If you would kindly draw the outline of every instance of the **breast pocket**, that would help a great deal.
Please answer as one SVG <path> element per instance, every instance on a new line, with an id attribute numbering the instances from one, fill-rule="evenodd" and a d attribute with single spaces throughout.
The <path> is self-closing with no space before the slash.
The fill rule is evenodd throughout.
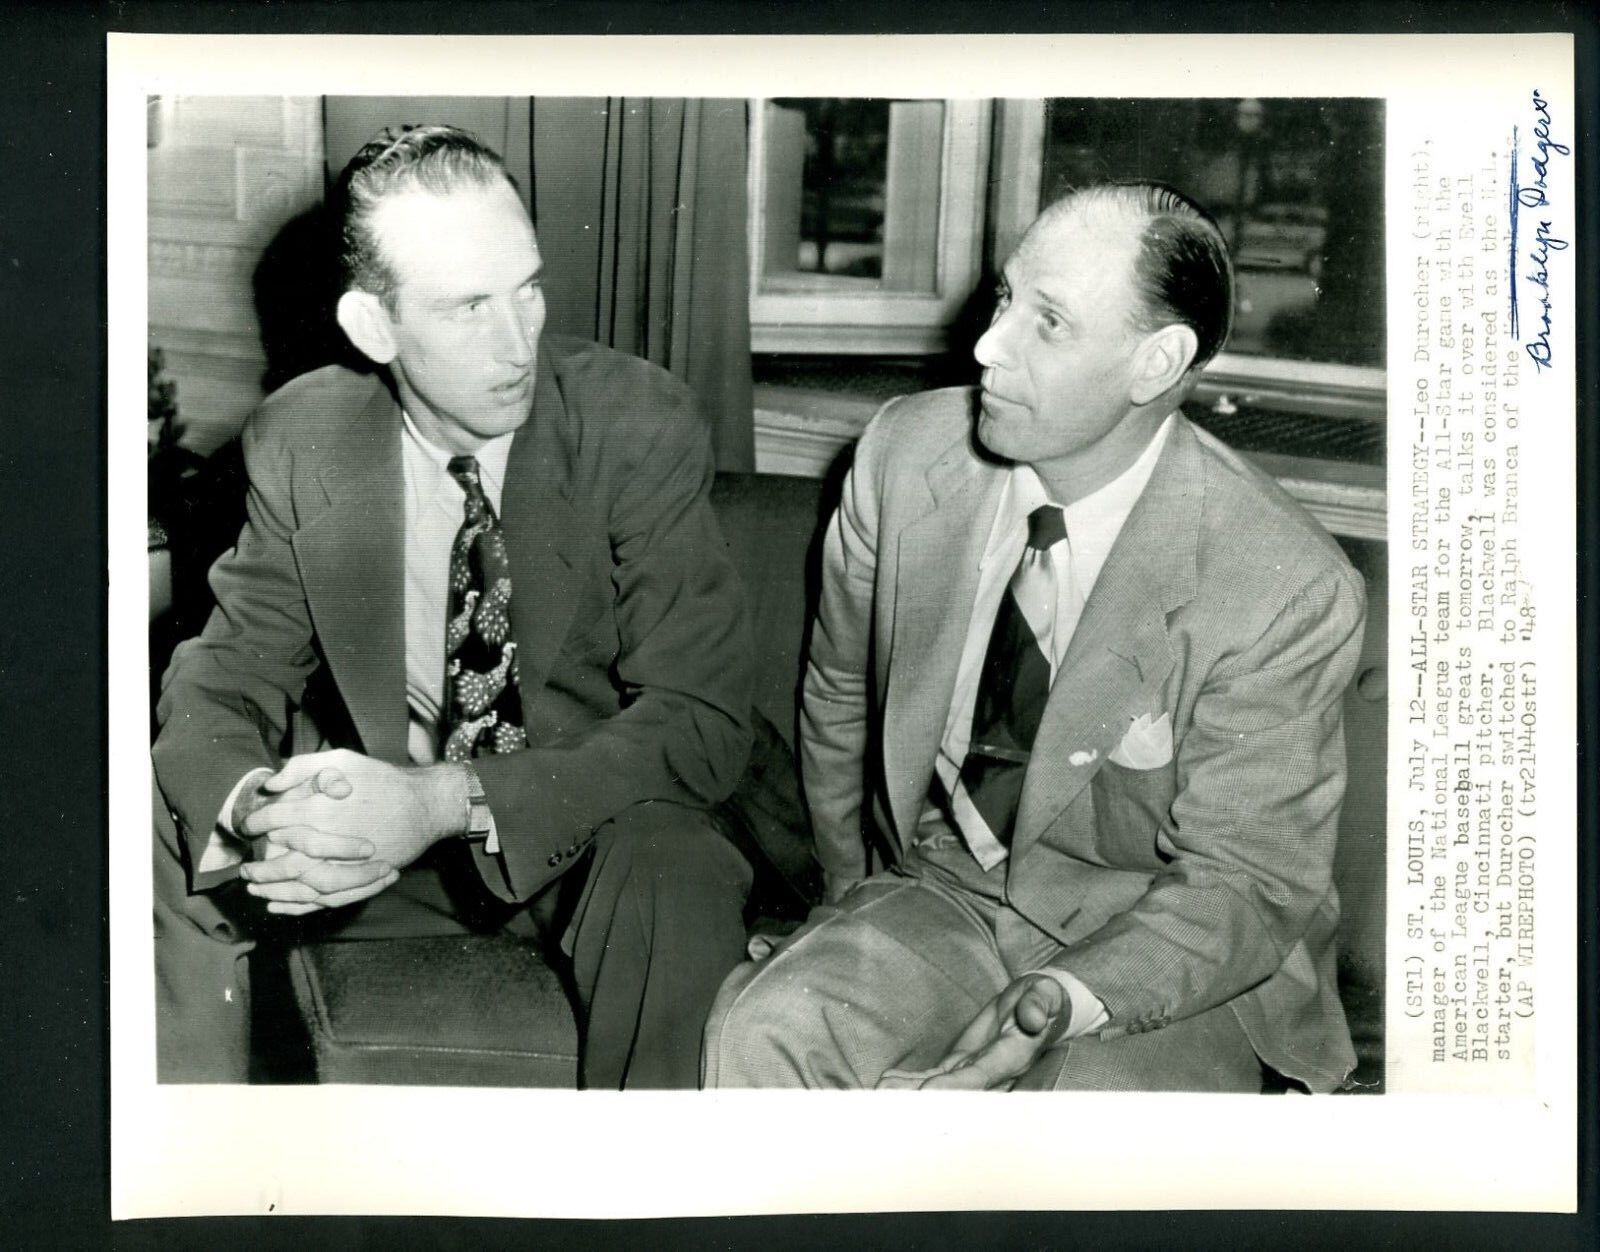
<path id="1" fill-rule="evenodd" d="M 1110 867 L 1155 871 L 1167 861 L 1158 849 L 1158 835 L 1169 819 L 1178 779 L 1175 759 L 1151 769 L 1135 769 L 1106 760 L 1095 774 L 1090 787 L 1094 802 L 1095 846 L 1103 862 Z"/>

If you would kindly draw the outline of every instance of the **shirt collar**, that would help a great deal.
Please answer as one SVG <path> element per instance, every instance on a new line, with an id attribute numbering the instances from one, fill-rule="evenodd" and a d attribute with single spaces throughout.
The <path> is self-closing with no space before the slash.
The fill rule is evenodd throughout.
<path id="1" fill-rule="evenodd" d="M 489 440 L 474 454 L 479 465 L 481 479 L 492 496 L 498 497 L 503 484 L 511 447 L 515 431 Z M 402 408 L 402 420 L 407 446 L 422 455 L 442 472 L 447 472 L 448 463 L 455 454 L 438 447 L 426 438 L 409 413 Z"/>
<path id="2" fill-rule="evenodd" d="M 1066 531 L 1075 556 L 1081 556 L 1091 549 L 1109 549 L 1148 482 L 1174 419 L 1169 413 L 1137 459 L 1115 479 L 1071 505 L 1063 507 Z M 1020 535 L 1025 539 L 1028 514 L 1041 505 L 1054 503 L 1031 464 L 1017 463 L 1010 469 L 980 564 L 980 570 L 1001 553 L 1010 553 Z"/>

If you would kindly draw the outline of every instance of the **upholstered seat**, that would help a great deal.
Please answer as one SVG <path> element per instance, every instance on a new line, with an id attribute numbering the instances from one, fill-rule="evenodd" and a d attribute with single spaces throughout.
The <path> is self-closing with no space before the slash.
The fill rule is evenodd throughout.
<path id="1" fill-rule="evenodd" d="M 565 988 L 531 942 L 509 935 L 308 943 L 293 948 L 288 959 L 295 996 L 310 1036 L 318 1080 L 327 1083 L 389 1083 L 425 1085 L 573 1087 L 577 1079 L 578 1031 Z"/>

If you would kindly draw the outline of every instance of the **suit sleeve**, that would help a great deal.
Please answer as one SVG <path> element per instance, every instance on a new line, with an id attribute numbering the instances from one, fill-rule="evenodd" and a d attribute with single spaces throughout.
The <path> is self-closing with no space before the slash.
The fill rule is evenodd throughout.
<path id="1" fill-rule="evenodd" d="M 1199 695 L 1178 752 L 1179 789 L 1158 845 L 1167 863 L 1141 898 L 1052 962 L 1080 979 L 1100 997 L 1112 1016 L 1107 1031 L 1122 1032 L 1132 1023 L 1158 1026 L 1229 1001 L 1277 972 L 1330 894 L 1338 819 L 1346 778 L 1341 702 L 1359 657 L 1364 623 L 1364 589 L 1358 576 L 1341 565 L 1306 585 L 1251 645 L 1218 663 Z"/>
<path id="2" fill-rule="evenodd" d="M 160 729 L 152 751 L 157 778 L 189 852 L 189 865 L 198 866 L 225 800 L 244 775 L 257 768 L 277 769 L 292 705 L 300 699 L 315 664 L 310 621 L 291 546 L 292 512 L 289 502 L 291 453 L 255 416 L 241 438 L 249 481 L 245 523 L 236 546 L 217 561 L 208 577 L 217 604 L 201 635 L 178 646 L 165 677 L 157 711 Z M 191 889 L 208 889 L 230 875 L 191 880 Z"/>
<path id="3" fill-rule="evenodd" d="M 812 823 L 817 857 L 827 877 L 830 896 L 836 897 L 842 887 L 867 875 L 864 809 L 870 734 L 869 688 L 881 485 L 879 463 L 883 426 L 881 412 L 860 439 L 837 508 L 824 536 L 819 604 L 807 658 L 799 720 L 800 760 L 804 793 Z"/>
<path id="4" fill-rule="evenodd" d="M 728 796 L 741 774 L 750 747 L 750 695 L 753 661 L 742 591 L 708 500 L 714 471 L 708 436 L 687 391 L 673 386 L 654 438 L 612 499 L 608 524 L 613 555 L 613 591 L 621 645 L 614 676 L 624 692 L 621 710 L 555 742 L 475 760 L 503 847 L 498 861 L 479 851 L 479 869 L 487 886 L 507 900 L 525 899 L 563 871 L 598 827 L 633 805 L 662 800 L 704 809 Z"/>

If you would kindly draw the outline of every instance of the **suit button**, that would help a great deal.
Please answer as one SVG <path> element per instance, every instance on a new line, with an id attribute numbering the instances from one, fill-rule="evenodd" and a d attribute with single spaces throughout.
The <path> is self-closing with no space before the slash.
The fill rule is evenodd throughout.
<path id="1" fill-rule="evenodd" d="M 555 867 L 560 864 L 563 858 L 563 854 L 558 851 L 551 854 L 547 861 L 547 865 L 551 867 Z"/>
<path id="2" fill-rule="evenodd" d="M 574 857 L 580 852 L 580 845 L 575 843 L 567 849 L 566 854 L 567 857 Z"/>

